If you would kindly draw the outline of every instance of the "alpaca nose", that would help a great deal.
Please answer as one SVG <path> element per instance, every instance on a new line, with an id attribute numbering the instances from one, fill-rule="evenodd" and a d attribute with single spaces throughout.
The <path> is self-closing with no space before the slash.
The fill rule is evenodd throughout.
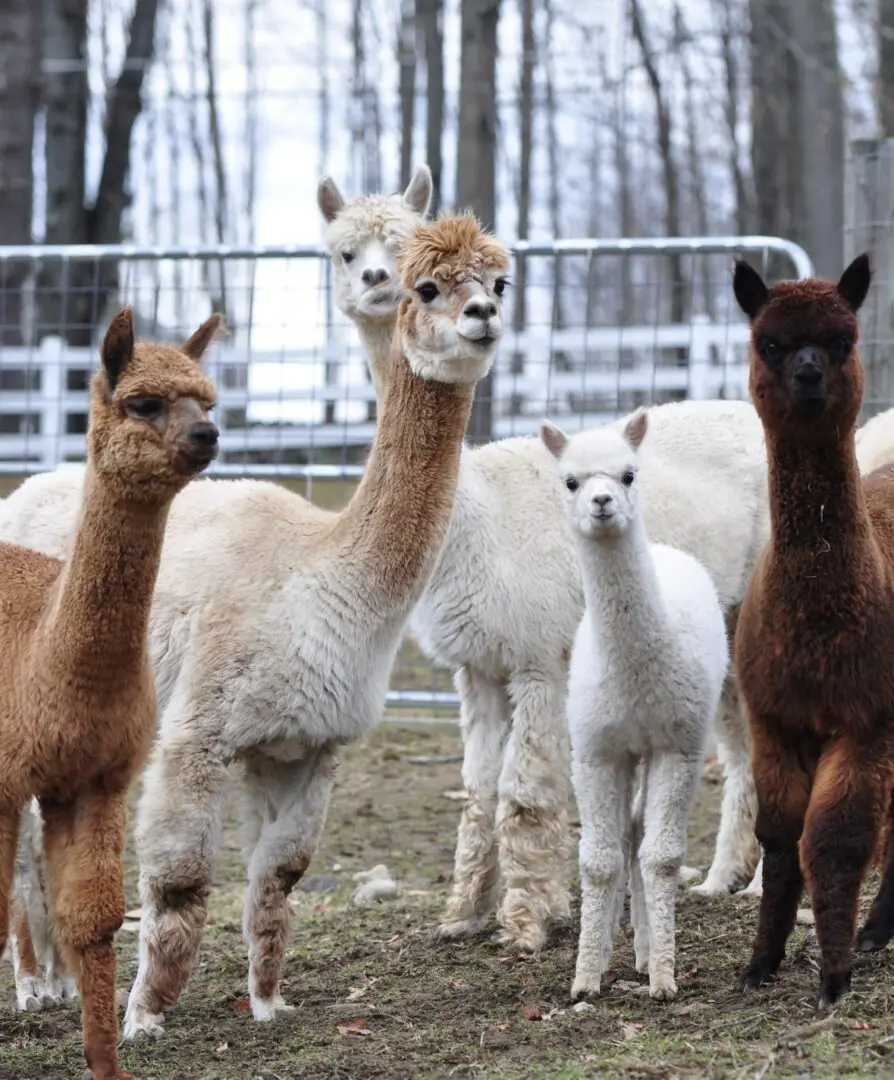
<path id="1" fill-rule="evenodd" d="M 822 357 L 817 349 L 810 347 L 799 349 L 795 357 L 795 367 L 793 373 L 793 377 L 796 382 L 806 387 L 814 386 L 823 380 L 824 374 Z"/>
<path id="2" fill-rule="evenodd" d="M 612 496 L 609 494 L 598 494 L 592 496 L 592 503 L 600 508 L 604 508 L 612 502 Z"/>
<path id="3" fill-rule="evenodd" d="M 363 271 L 361 275 L 361 281 L 367 287 L 371 287 L 382 284 L 389 280 L 390 274 L 386 269 L 381 267 L 372 269 L 368 268 Z"/>
<path id="4" fill-rule="evenodd" d="M 491 300 L 485 297 L 480 297 L 476 296 L 469 299 L 465 304 L 463 309 L 463 313 L 466 317 L 485 321 L 496 316 L 497 312 L 496 304 Z"/>
<path id="5" fill-rule="evenodd" d="M 195 424 L 190 428 L 189 435 L 189 441 L 200 447 L 210 449 L 217 446 L 219 435 L 219 431 L 216 425 L 209 421 L 202 421 Z"/>

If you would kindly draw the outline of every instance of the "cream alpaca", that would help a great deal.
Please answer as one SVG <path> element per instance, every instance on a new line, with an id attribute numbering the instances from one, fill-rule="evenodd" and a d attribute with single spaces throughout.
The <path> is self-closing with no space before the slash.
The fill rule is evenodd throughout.
<path id="1" fill-rule="evenodd" d="M 288 1010 L 279 992 L 288 923 L 287 896 L 311 859 L 324 823 L 339 747 L 366 734 L 381 716 L 389 672 L 410 611 L 426 585 L 446 531 L 454 494 L 461 441 L 477 381 L 489 370 L 501 332 L 500 299 L 509 254 L 467 216 L 418 227 L 407 246 L 402 268 L 404 289 L 392 370 L 373 449 L 363 480 L 345 512 L 327 513 L 276 485 L 249 481 L 211 481 L 192 487 L 173 505 L 151 621 L 151 639 L 162 725 L 144 783 L 136 827 L 143 908 L 139 969 L 125 1020 L 125 1036 L 162 1033 L 162 1012 L 183 989 L 197 953 L 219 841 L 220 819 L 228 762 L 241 761 L 253 809 L 248 846 L 248 882 L 244 920 L 250 960 L 249 987 L 254 1017 L 264 1021 Z"/>
<path id="2" fill-rule="evenodd" d="M 8 908 L 21 811 L 35 795 L 41 801 L 45 874 L 55 932 L 65 958 L 75 972 L 82 1001 L 84 1052 L 95 1080 L 130 1080 L 118 1066 L 114 936 L 125 913 L 122 868 L 127 789 L 146 757 L 155 727 L 155 696 L 148 651 L 148 619 L 169 508 L 174 497 L 217 454 L 217 428 L 206 418 L 216 392 L 197 364 L 220 321 L 215 315 L 180 350 L 134 342 L 132 310 L 126 309 L 114 318 L 101 346 L 102 366 L 92 380 L 87 468 L 69 557 L 65 563 L 9 544 L 0 545 L 2 677 L 0 688 L 0 953 L 7 942 Z M 13 904 L 17 976 L 38 976 L 30 928 L 29 896 L 17 895 Z"/>
<path id="3" fill-rule="evenodd" d="M 647 431 L 648 413 L 640 410 L 623 427 L 613 425 L 569 437 L 546 421 L 540 437 L 558 461 L 558 472 L 566 489 L 565 512 L 582 574 L 586 608 L 575 639 L 570 666 L 567 712 L 572 748 L 572 778 L 581 821 L 580 861 L 582 896 L 581 933 L 572 995 L 599 994 L 601 977 L 610 962 L 613 931 L 620 918 L 629 869 L 637 971 L 648 971 L 652 998 L 675 997 L 675 902 L 678 872 L 685 854 L 687 821 L 699 785 L 706 735 L 716 712 L 729 662 L 723 614 L 711 577 L 698 561 L 677 549 L 648 542 L 639 503 L 637 451 Z M 634 773 L 642 765 L 637 814 L 632 816 Z"/>

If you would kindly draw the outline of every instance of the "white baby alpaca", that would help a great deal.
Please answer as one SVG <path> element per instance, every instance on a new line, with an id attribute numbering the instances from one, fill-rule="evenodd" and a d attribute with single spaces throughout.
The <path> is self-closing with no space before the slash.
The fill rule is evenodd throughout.
<path id="1" fill-rule="evenodd" d="M 572 779 L 581 820 L 580 865 L 582 893 L 581 929 L 572 997 L 599 993 L 601 978 L 610 961 L 613 935 L 620 919 L 629 871 L 636 971 L 648 973 L 652 998 L 674 998 L 675 907 L 678 873 L 685 853 L 687 823 L 700 780 L 706 736 L 717 710 L 729 661 L 723 612 L 710 575 L 695 558 L 673 547 L 648 543 L 637 492 L 637 451 L 647 431 L 648 414 L 640 409 L 631 419 L 569 437 L 547 421 L 541 427 L 541 439 L 557 459 L 566 492 L 566 512 L 581 569 L 587 607 L 577 632 L 571 658 L 567 710 L 572 750 Z M 642 773 L 634 805 L 634 774 L 640 764 Z"/>

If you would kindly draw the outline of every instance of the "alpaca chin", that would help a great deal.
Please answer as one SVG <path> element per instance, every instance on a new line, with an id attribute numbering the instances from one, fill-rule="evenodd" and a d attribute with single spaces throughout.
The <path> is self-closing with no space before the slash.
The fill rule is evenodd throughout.
<path id="1" fill-rule="evenodd" d="M 479 344 L 455 336 L 453 343 L 435 351 L 427 351 L 407 343 L 404 352 L 411 369 L 418 378 L 450 384 L 472 384 L 486 376 L 491 366 L 498 347 L 499 338 L 490 338 Z"/>
<path id="2" fill-rule="evenodd" d="M 403 296 L 403 291 L 399 284 L 394 282 L 390 282 L 385 284 L 365 290 L 357 302 L 356 311 L 361 316 L 369 318 L 393 318 Z"/>

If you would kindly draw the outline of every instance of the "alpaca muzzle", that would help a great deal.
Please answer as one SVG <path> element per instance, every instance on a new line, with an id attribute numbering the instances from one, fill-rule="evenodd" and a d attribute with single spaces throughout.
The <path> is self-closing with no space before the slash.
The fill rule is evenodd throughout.
<path id="1" fill-rule="evenodd" d="M 801 349 L 796 353 L 794 367 L 792 372 L 790 388 L 792 400 L 797 404 L 813 408 L 826 403 L 828 396 L 828 387 L 826 375 L 827 360 L 824 351 L 811 347 Z"/>
<path id="2" fill-rule="evenodd" d="M 191 426 L 184 441 L 179 447 L 177 457 L 181 465 L 185 465 L 184 472 L 195 472 L 207 466 L 219 455 L 219 431 L 216 425 L 209 421 L 202 421 Z"/>

